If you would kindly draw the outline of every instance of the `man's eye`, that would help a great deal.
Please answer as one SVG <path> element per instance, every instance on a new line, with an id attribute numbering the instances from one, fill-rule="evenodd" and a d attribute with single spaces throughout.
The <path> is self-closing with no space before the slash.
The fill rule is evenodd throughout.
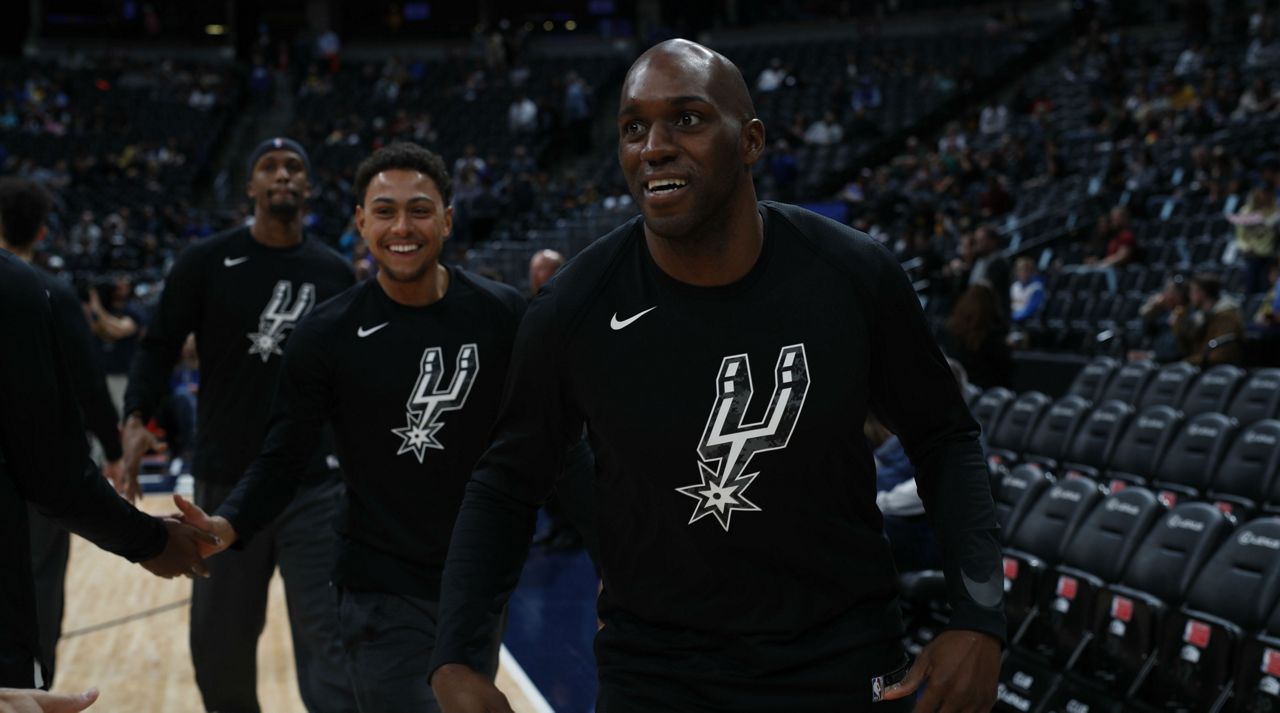
<path id="1" fill-rule="evenodd" d="M 625 135 L 632 136 L 637 135 L 643 132 L 644 128 L 640 122 L 632 121 L 623 126 L 623 132 Z"/>
<path id="2" fill-rule="evenodd" d="M 701 117 L 696 114 L 689 112 L 682 112 L 677 121 L 677 125 L 682 126 L 693 126 L 701 122 Z"/>

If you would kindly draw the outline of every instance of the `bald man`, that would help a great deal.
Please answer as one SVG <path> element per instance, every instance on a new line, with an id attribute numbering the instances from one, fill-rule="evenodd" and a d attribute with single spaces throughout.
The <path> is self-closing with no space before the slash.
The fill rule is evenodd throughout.
<path id="1" fill-rule="evenodd" d="M 551 489 L 567 445 L 585 424 L 596 459 L 595 509 L 600 545 L 599 713 L 654 711 L 907 711 L 920 683 L 929 683 L 915 711 L 984 712 L 993 704 L 1005 627 L 997 527 L 977 430 L 905 275 L 889 252 L 866 235 L 796 207 L 757 200 L 750 170 L 765 148 L 765 133 L 738 68 L 722 56 L 690 41 L 658 44 L 635 61 L 624 82 L 618 119 L 620 165 L 642 215 L 594 242 L 543 289 L 522 321 L 495 441 L 476 467 L 455 527 L 444 576 L 433 684 L 445 713 L 511 710 L 500 694 L 476 670 L 484 623 L 494 618 L 519 577 L 537 505 Z M 875 470 L 860 424 L 872 412 L 899 436 L 918 471 L 919 490 L 943 548 L 952 619 L 908 670 L 902 646 L 896 572 L 875 499 Z"/>
<path id="2" fill-rule="evenodd" d="M 541 288 L 564 264 L 565 260 L 562 254 L 554 250 L 548 249 L 543 249 L 534 254 L 530 260 L 529 269 L 529 292 L 531 297 L 536 296 Z"/>

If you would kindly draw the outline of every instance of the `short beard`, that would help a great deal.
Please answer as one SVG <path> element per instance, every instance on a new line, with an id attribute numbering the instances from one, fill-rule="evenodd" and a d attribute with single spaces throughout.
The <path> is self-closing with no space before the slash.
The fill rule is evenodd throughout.
<path id="1" fill-rule="evenodd" d="M 298 203 L 269 203 L 267 207 L 267 212 L 276 219 L 287 222 L 296 219 L 300 211 Z"/>
<path id="2" fill-rule="evenodd" d="M 382 263 L 378 263 L 379 272 L 386 275 L 391 281 L 402 283 L 411 283 L 419 281 L 429 272 L 436 267 L 436 264 L 428 263 L 424 264 L 422 268 L 409 273 L 403 272 L 398 273 L 390 269 Z"/>

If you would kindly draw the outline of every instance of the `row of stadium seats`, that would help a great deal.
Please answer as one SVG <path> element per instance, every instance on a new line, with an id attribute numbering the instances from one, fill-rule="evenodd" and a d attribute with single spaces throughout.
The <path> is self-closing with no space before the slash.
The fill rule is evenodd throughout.
<path id="1" fill-rule="evenodd" d="M 1088 478 L 1059 478 L 1031 464 L 999 475 L 994 489 L 1005 550 L 1004 573 L 1011 646 L 1003 664 L 997 711 L 1224 711 L 1270 711 L 1280 703 L 1280 517 L 1261 517 L 1237 527 L 1235 518 L 1206 502 L 1183 502 L 1169 509 L 1152 490 L 1137 486 L 1109 493 Z"/>

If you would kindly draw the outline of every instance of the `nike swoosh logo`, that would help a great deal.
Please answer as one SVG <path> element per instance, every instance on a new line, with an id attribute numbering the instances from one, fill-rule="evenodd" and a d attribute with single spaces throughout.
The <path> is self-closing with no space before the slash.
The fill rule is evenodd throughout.
<path id="1" fill-rule="evenodd" d="M 247 256 L 236 258 L 224 258 L 223 262 L 224 266 L 230 268 L 241 264 L 247 261 L 250 258 Z"/>
<path id="2" fill-rule="evenodd" d="M 385 322 L 369 328 L 358 327 L 357 334 L 358 338 L 365 338 L 373 334 L 386 327 L 390 322 Z"/>
<path id="3" fill-rule="evenodd" d="M 648 313 L 656 309 L 656 305 L 638 313 L 624 320 L 619 320 L 615 311 L 611 319 L 610 326 L 615 331 L 623 329 Z"/>
<path id="4" fill-rule="evenodd" d="M 1002 578 L 990 577 L 984 581 L 980 582 L 972 578 L 962 570 L 961 574 L 963 583 L 970 597 L 982 607 L 993 608 L 999 605 L 1001 600 L 1003 582 Z"/>

